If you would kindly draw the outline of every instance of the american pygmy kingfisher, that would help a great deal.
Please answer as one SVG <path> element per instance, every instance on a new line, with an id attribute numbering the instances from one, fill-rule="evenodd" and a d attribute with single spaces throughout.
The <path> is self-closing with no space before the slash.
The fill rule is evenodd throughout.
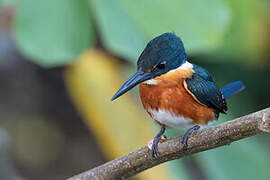
<path id="1" fill-rule="evenodd" d="M 167 127 L 182 129 L 188 129 L 183 138 L 182 143 L 184 148 L 187 147 L 188 136 L 195 130 L 198 130 L 202 125 L 206 125 L 210 122 L 218 119 L 220 113 L 225 113 L 227 110 L 226 98 L 227 99 L 244 89 L 243 83 L 239 81 L 231 83 L 222 88 L 218 88 L 211 75 L 206 70 L 199 66 L 192 64 L 187 61 L 187 56 L 181 39 L 173 33 L 164 33 L 149 42 L 137 61 L 137 72 L 132 76 L 124 84 L 112 98 L 114 100 L 125 93 L 138 84 L 140 84 L 140 96 L 144 108 L 151 117 L 161 126 L 161 130 L 154 138 L 152 146 L 152 153 L 153 157 L 157 157 L 158 148 L 158 144 Z"/>

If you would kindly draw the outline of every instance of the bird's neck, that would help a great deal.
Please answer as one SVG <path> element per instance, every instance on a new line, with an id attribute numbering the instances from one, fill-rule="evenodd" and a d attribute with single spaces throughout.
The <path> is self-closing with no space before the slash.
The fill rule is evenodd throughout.
<path id="1" fill-rule="evenodd" d="M 142 83 L 153 86 L 164 84 L 173 83 L 177 83 L 181 80 L 186 79 L 184 78 L 189 78 L 192 76 L 193 70 L 193 65 L 187 61 L 186 62 L 177 68 L 169 71 L 165 74 L 158 76 L 153 79 L 148 80 Z"/>

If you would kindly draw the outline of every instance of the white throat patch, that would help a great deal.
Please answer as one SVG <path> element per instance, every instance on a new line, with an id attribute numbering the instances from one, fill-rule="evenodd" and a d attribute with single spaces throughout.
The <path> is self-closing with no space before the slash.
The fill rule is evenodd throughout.
<path id="1" fill-rule="evenodd" d="M 149 79 L 151 80 L 144 81 L 143 83 L 150 85 L 157 85 L 159 81 L 154 79 Z"/>
<path id="2" fill-rule="evenodd" d="M 187 61 L 186 62 L 177 68 L 170 71 L 168 72 L 172 72 L 179 69 L 185 70 L 194 68 L 193 67 L 193 65 Z"/>

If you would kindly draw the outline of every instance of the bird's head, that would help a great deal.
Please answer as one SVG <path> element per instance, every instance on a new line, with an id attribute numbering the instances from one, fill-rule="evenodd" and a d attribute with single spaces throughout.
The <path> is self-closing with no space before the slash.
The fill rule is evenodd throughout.
<path id="1" fill-rule="evenodd" d="M 117 98 L 125 93 L 138 84 L 143 82 L 154 78 L 163 74 L 165 74 L 169 71 L 177 68 L 186 62 L 186 58 L 187 59 L 183 43 L 180 38 L 173 33 L 165 33 L 150 41 L 140 56 L 137 62 L 137 72 L 127 80 L 112 98 L 111 101 Z"/>

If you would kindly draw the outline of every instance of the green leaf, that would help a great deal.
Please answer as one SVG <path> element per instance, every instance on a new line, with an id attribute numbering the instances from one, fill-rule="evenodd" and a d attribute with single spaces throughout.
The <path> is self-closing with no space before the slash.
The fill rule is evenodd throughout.
<path id="1" fill-rule="evenodd" d="M 185 44 L 186 50 L 192 53 L 207 51 L 217 47 L 221 41 L 229 23 L 230 17 L 230 12 L 226 4 L 221 0 L 191 0 L 187 1 L 183 0 L 172 0 L 168 1 L 160 0 L 139 0 L 135 1 L 131 0 L 120 0 L 125 7 L 128 14 L 138 26 L 142 30 L 146 33 L 148 40 L 164 32 L 174 32 L 178 35 L 181 36 Z"/>
<path id="2" fill-rule="evenodd" d="M 97 23 L 102 34 L 101 38 L 105 46 L 112 52 L 134 62 L 136 62 L 137 59 L 147 42 L 144 33 L 140 31 L 125 11 L 122 6 L 119 0 L 110 1 L 104 0 L 91 0 L 91 6 L 94 12 Z"/>
<path id="3" fill-rule="evenodd" d="M 268 1 L 253 1 L 239 0 L 237 1 L 228 1 L 230 7 L 231 7 L 233 18 L 231 24 L 230 30 L 226 33 L 222 45 L 218 49 L 219 56 L 224 58 L 223 61 L 230 61 L 235 59 L 244 61 L 246 63 L 254 62 L 258 62 L 258 60 L 269 60 L 269 55 L 268 51 L 269 47 L 269 23 L 270 17 L 269 13 L 270 9 Z"/>
<path id="4" fill-rule="evenodd" d="M 20 1 L 15 27 L 15 39 L 21 51 L 32 60 L 44 66 L 53 66 L 65 64 L 73 62 L 79 54 L 93 43 L 93 33 L 91 25 L 91 18 L 89 10 L 89 5 L 87 0 L 48 0 L 44 1 L 28 0 Z"/>

